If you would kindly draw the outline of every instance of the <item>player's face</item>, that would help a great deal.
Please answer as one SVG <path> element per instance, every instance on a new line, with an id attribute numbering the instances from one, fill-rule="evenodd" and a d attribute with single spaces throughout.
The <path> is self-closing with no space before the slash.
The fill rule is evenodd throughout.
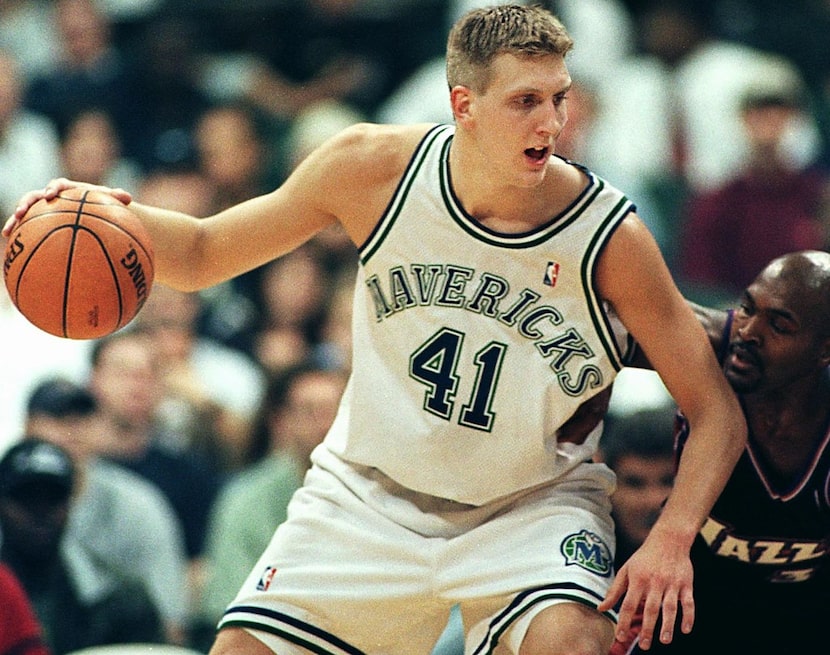
<path id="1" fill-rule="evenodd" d="M 491 81 L 484 93 L 471 93 L 470 114 L 478 136 L 477 140 L 483 161 L 498 167 L 500 175 L 508 174 L 518 186 L 533 186 L 541 182 L 546 172 L 550 155 L 554 152 L 556 142 L 567 120 L 566 95 L 572 83 L 563 56 L 526 57 L 520 58 L 510 54 L 501 54 L 493 61 Z"/>
<path id="2" fill-rule="evenodd" d="M 736 391 L 744 393 L 775 391 L 800 380 L 813 380 L 812 376 L 827 366 L 822 354 L 826 349 L 815 310 L 820 301 L 815 293 L 791 281 L 783 280 L 769 272 L 763 272 L 745 291 L 740 306 L 735 315 L 731 333 L 729 353 L 724 363 L 726 377 Z"/>

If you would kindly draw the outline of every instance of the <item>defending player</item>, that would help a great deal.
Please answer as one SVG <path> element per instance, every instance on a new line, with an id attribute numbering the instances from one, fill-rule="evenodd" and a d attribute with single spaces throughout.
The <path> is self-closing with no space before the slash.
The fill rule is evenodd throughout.
<path id="1" fill-rule="evenodd" d="M 691 635 L 678 635 L 670 646 L 657 646 L 651 651 L 681 655 L 750 653 L 760 655 L 815 652 L 826 639 L 827 612 L 830 607 L 830 368 L 830 253 L 809 251 L 788 254 L 771 262 L 747 288 L 736 311 L 727 311 L 695 307 L 714 345 L 729 383 L 738 392 L 749 426 L 748 446 L 691 548 L 695 574 L 696 622 Z M 688 429 L 680 432 L 679 443 L 683 447 L 689 438 Z"/>
<path id="2" fill-rule="evenodd" d="M 669 642 L 680 605 L 684 632 L 694 623 L 690 546 L 742 450 L 747 428 L 698 321 L 675 287 L 658 248 L 625 195 L 591 172 L 554 155 L 556 140 L 567 119 L 566 98 L 571 81 L 564 58 L 573 43 L 559 21 L 539 7 L 506 5 L 469 12 L 452 29 L 448 45 L 448 79 L 455 126 L 355 126 L 334 137 L 301 163 L 282 187 L 203 220 L 133 203 L 155 241 L 157 281 L 186 290 L 206 288 L 280 256 L 338 220 L 360 250 L 354 318 L 353 373 L 339 413 L 281 527 L 223 619 L 212 654 L 291 655 L 304 653 L 409 655 L 428 652 L 443 629 L 451 606 L 461 603 L 469 653 L 490 653 L 498 648 L 523 655 L 573 653 L 605 655 L 614 637 L 614 602 L 625 592 L 617 629 L 625 634 L 638 606 L 645 606 L 642 637 L 647 641 L 661 610 L 667 621 L 660 638 Z M 581 403 L 610 385 L 625 359 L 625 346 L 615 315 L 642 346 L 690 421 L 693 434 L 680 465 L 674 491 L 649 537 L 612 582 L 613 529 L 609 514 L 612 477 L 605 465 L 591 463 L 599 431 L 580 441 L 557 441 L 557 431 Z M 60 179 L 24 197 L 7 230 L 32 202 L 76 183 Z M 111 191 L 126 202 L 130 194 Z"/>

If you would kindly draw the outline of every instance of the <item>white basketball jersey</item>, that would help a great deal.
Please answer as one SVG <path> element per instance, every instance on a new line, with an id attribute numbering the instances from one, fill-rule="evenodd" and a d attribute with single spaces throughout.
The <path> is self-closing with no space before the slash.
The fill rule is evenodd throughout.
<path id="1" fill-rule="evenodd" d="M 362 248 L 355 296 L 352 373 L 339 414 L 323 445 L 346 460 L 378 469 L 403 486 L 419 492 L 477 505 L 557 478 L 593 456 L 599 436 L 599 428 L 582 444 L 557 443 L 556 432 L 582 402 L 609 385 L 622 365 L 626 336 L 606 310 L 593 285 L 598 255 L 618 224 L 634 207 L 624 195 L 585 169 L 586 187 L 566 210 L 527 234 L 501 234 L 483 227 L 466 214 L 454 195 L 449 182 L 448 154 L 455 128 L 440 125 L 429 132 L 418 147 L 382 219 Z"/>

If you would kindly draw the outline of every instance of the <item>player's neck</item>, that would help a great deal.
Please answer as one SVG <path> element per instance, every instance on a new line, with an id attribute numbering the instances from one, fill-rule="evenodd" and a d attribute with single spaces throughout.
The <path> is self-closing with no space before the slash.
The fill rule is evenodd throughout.
<path id="1" fill-rule="evenodd" d="M 576 194 L 568 192 L 567 185 L 561 185 L 552 171 L 536 185 L 522 186 L 518 181 L 504 180 L 494 180 L 492 172 L 474 164 L 467 164 L 463 153 L 455 159 L 451 152 L 450 175 L 453 192 L 466 212 L 479 223 L 492 230 L 506 234 L 516 234 L 526 232 L 548 222 L 567 206 Z"/>
<path id="2" fill-rule="evenodd" d="M 772 443 L 787 441 L 793 444 L 802 444 L 807 447 L 824 439 L 830 420 L 830 383 L 826 374 L 816 378 L 810 377 L 793 384 L 786 388 L 767 393 L 744 395 L 742 399 L 748 423 L 754 439 L 759 442 Z"/>

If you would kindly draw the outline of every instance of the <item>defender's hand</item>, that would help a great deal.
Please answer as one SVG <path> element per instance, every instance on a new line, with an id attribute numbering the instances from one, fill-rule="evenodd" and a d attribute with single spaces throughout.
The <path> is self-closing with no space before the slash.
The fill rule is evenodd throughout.
<path id="1" fill-rule="evenodd" d="M 617 640 L 625 641 L 633 625 L 642 617 L 639 644 L 643 650 L 649 649 L 655 637 L 654 632 L 658 619 L 662 613 L 661 633 L 657 636 L 662 644 L 672 642 L 679 609 L 682 617 L 681 631 L 686 634 L 691 632 L 695 617 L 695 605 L 692 591 L 693 573 L 688 546 L 683 545 L 669 533 L 653 528 L 646 540 L 621 568 L 599 609 L 605 611 L 612 609 L 622 597 L 617 629 Z"/>

